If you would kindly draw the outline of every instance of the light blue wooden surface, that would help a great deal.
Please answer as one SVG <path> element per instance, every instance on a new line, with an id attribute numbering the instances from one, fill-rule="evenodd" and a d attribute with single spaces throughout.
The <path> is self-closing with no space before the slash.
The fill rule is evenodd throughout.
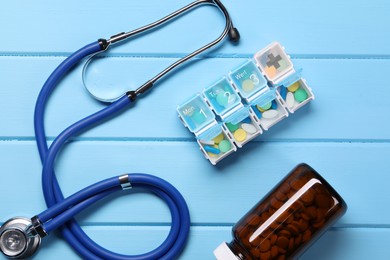
<path id="1" fill-rule="evenodd" d="M 305 253 L 302 259 L 388 259 L 390 254 L 390 238 L 389 176 L 390 140 L 389 107 L 390 87 L 387 78 L 390 68 L 390 38 L 388 33 L 390 2 L 383 0 L 367 1 L 314 1 L 304 0 L 292 1 L 224 0 L 243 39 L 237 47 L 228 43 L 204 55 L 158 84 L 154 90 L 124 114 L 78 137 L 65 148 L 58 159 L 56 169 L 64 194 L 68 195 L 98 180 L 127 172 L 146 172 L 167 179 L 180 190 L 188 202 L 192 220 L 191 232 L 188 244 L 180 259 L 213 259 L 212 251 L 223 240 L 229 241 L 231 226 L 281 179 L 296 164 L 303 161 L 309 163 L 325 177 L 345 199 L 349 207 L 347 214 Z M 15 215 L 32 216 L 45 209 L 40 183 L 40 164 L 33 133 L 33 112 L 35 100 L 43 83 L 55 67 L 76 49 L 97 39 L 144 25 L 188 3 L 184 0 L 176 1 L 81 1 L 71 0 L 61 3 L 44 0 L 34 1 L 22 0 L 3 3 L 0 13 L 1 32 L 0 57 L 0 176 L 0 223 Z M 211 166 L 199 151 L 193 137 L 177 118 L 176 107 L 191 95 L 207 86 L 274 40 L 282 42 L 295 65 L 303 68 L 305 77 L 316 95 L 316 100 L 279 124 L 216 166 Z M 116 78 L 133 89 L 178 58 L 218 36 L 223 28 L 223 19 L 214 9 L 202 7 L 152 34 L 145 35 L 106 53 L 101 65 L 106 72 L 99 75 L 102 79 Z M 170 220 L 168 208 L 158 199 L 146 193 L 109 198 L 78 217 L 89 234 L 108 248 L 123 253 L 141 253 L 156 247 L 166 236 Z M 104 107 L 88 95 L 81 82 L 81 65 L 64 79 L 53 94 L 46 115 L 46 129 L 50 140 L 71 123 Z M 76 259 L 80 258 L 54 233 L 47 238 L 35 259 Z"/>

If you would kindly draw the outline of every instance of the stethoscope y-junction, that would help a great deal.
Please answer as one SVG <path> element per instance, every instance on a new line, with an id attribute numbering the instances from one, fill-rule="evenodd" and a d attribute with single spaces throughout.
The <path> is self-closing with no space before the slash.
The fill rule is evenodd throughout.
<path id="1" fill-rule="evenodd" d="M 108 119 L 127 108 L 142 94 L 152 87 L 160 79 L 180 65 L 197 55 L 215 46 L 228 36 L 233 43 L 239 40 L 239 33 L 233 25 L 227 10 L 219 0 L 198 0 L 155 22 L 130 32 L 117 34 L 107 39 L 100 39 L 80 49 L 71 55 L 56 68 L 42 87 L 35 106 L 34 123 L 36 141 L 43 166 L 42 173 L 42 183 L 44 196 L 48 209 L 30 219 L 21 217 L 13 218 L 3 223 L 0 229 L 0 248 L 4 255 L 10 258 L 26 258 L 32 256 L 36 251 L 41 243 L 41 239 L 54 230 L 59 228 L 62 235 L 69 244 L 85 259 L 174 259 L 180 254 L 186 242 L 190 227 L 190 219 L 188 207 L 184 199 L 177 189 L 167 182 L 155 176 L 140 173 L 128 174 L 110 178 L 94 184 L 68 197 L 64 198 L 54 171 L 55 159 L 67 140 Z M 215 40 L 175 62 L 135 90 L 127 92 L 105 108 L 73 124 L 60 133 L 48 148 L 44 127 L 44 113 L 47 102 L 53 90 L 69 70 L 86 57 L 105 51 L 114 44 L 159 26 L 193 8 L 205 4 L 215 6 L 222 12 L 226 19 L 226 25 L 221 35 Z M 167 203 L 172 215 L 172 225 L 166 240 L 157 248 L 145 254 L 133 256 L 115 253 L 101 247 L 88 237 L 73 218 L 77 214 L 90 205 L 115 192 L 139 187 L 147 189 L 163 199 Z"/>

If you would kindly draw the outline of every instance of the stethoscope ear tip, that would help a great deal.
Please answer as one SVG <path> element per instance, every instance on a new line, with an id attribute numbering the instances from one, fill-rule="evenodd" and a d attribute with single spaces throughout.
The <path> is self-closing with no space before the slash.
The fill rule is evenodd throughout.
<path id="1" fill-rule="evenodd" d="M 230 41 L 234 42 L 235 43 L 239 41 L 240 39 L 240 34 L 238 30 L 236 29 L 238 28 L 232 27 L 231 27 L 229 31 L 229 37 Z"/>
<path id="2" fill-rule="evenodd" d="M 30 233 L 30 229 L 32 226 L 32 221 L 29 219 L 21 217 L 17 217 L 9 220 L 4 223 L 0 228 L 0 249 L 3 254 L 8 258 L 21 259 L 29 258 L 35 253 L 39 246 L 41 242 L 41 237 L 37 235 L 33 236 Z"/>

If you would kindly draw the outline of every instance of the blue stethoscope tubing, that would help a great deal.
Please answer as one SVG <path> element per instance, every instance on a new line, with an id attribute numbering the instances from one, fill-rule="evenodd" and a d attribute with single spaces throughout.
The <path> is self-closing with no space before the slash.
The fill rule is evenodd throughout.
<path id="1" fill-rule="evenodd" d="M 83 59 L 102 50 L 99 42 L 94 42 L 78 50 L 59 65 L 46 81 L 37 99 L 34 116 L 34 125 L 37 145 L 43 166 L 42 175 L 42 184 L 45 199 L 48 209 L 37 215 L 42 224 L 44 230 L 48 233 L 58 228 L 67 242 L 85 259 L 135 259 L 139 260 L 154 259 L 174 259 L 180 254 L 186 242 L 190 228 L 190 217 L 188 207 L 183 197 L 175 187 L 160 178 L 150 175 L 137 173 L 128 175 L 128 180 L 132 187 L 147 188 L 161 198 L 166 201 L 172 215 L 172 224 L 171 229 L 165 241 L 157 248 L 147 253 L 139 255 L 124 255 L 112 252 L 102 247 L 89 238 L 73 218 L 78 213 L 90 205 L 117 191 L 121 191 L 122 187 L 118 177 L 113 177 L 89 186 L 65 199 L 62 193 L 54 171 L 55 158 L 67 140 L 93 126 L 110 118 L 120 111 L 130 107 L 132 100 L 125 96 L 103 109 L 73 124 L 56 137 L 49 148 L 47 144 L 44 126 L 44 113 L 48 98 L 58 83 L 70 69 Z"/>
<path id="2" fill-rule="evenodd" d="M 130 108 L 135 99 L 150 89 L 159 80 L 190 59 L 220 43 L 227 37 L 233 42 L 238 42 L 240 38 L 238 30 L 234 27 L 228 12 L 220 0 L 195 0 L 195 1 L 157 21 L 129 32 L 124 32 L 111 36 L 108 40 L 102 39 L 87 45 L 75 52 L 61 63 L 52 73 L 43 85 L 36 102 L 34 114 L 34 129 L 40 158 L 43 165 L 42 172 L 42 183 L 44 196 L 48 209 L 30 219 L 20 217 L 12 218 L 4 223 L 0 228 L 0 251 L 9 258 L 24 258 L 29 257 L 35 253 L 39 246 L 41 238 L 58 228 L 65 239 L 78 253 L 84 259 L 140 260 L 169 259 L 175 259 L 182 251 L 186 243 L 190 229 L 190 218 L 188 206 L 179 191 L 168 182 L 152 175 L 138 173 L 128 174 L 110 178 L 91 185 L 68 197 L 64 198 L 55 174 L 54 168 L 57 155 L 68 140 L 92 127 L 109 119 L 124 110 Z M 48 148 L 44 126 L 44 114 L 48 99 L 55 88 L 63 77 L 84 58 L 92 56 L 106 50 L 111 45 L 164 24 L 168 21 L 181 15 L 200 5 L 211 5 L 218 8 L 224 15 L 226 24 L 222 33 L 218 38 L 176 61 L 134 91 L 130 91 L 103 109 L 73 124 L 60 133 Z M 134 187 L 148 189 L 166 202 L 171 212 L 171 228 L 164 242 L 157 248 L 147 253 L 139 255 L 125 255 L 112 252 L 102 247 L 89 238 L 73 217 L 92 204 L 115 192 Z M 18 239 L 20 243 L 6 243 Z"/>

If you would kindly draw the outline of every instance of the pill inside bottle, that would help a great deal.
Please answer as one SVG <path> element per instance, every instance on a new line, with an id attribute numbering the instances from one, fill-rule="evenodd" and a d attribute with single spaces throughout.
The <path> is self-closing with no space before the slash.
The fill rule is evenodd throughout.
<path id="1" fill-rule="evenodd" d="M 301 164 L 296 167 L 243 217 L 237 222 L 232 231 L 233 239 L 230 243 L 223 243 L 213 252 L 218 260 L 277 259 L 296 259 L 333 224 L 346 212 L 347 206 L 343 199 L 329 184 L 326 180 L 307 164 Z"/>

